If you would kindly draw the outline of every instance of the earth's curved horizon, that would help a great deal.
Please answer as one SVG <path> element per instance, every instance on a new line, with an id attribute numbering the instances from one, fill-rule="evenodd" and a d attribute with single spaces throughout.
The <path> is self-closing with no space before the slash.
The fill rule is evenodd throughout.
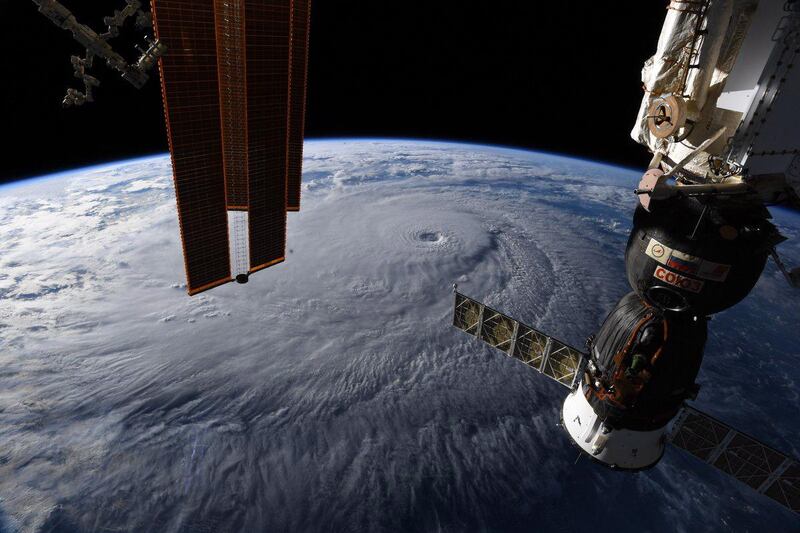
<path id="1" fill-rule="evenodd" d="M 640 176 L 632 169 L 541 152 L 443 141 L 380 139 L 326 139 L 306 142 L 302 211 L 289 214 L 287 262 L 253 275 L 247 285 L 229 284 L 191 298 L 186 293 L 168 155 L 154 155 L 0 185 L 0 484 L 0 531 L 354 531 L 574 530 L 604 523 L 625 531 L 797 530 L 797 516 L 672 448 L 656 468 L 636 474 L 613 472 L 581 459 L 556 424 L 564 389 L 450 327 L 451 284 L 509 314 L 578 346 L 593 332 L 612 305 L 628 291 L 622 257 L 636 200 L 631 192 Z M 797 457 L 799 304 L 771 262 L 749 298 L 713 319 L 695 406 Z M 780 248 L 789 264 L 800 264 L 800 215 L 775 209 L 775 223 L 791 239 Z"/>
<path id="2" fill-rule="evenodd" d="M 481 143 L 477 141 L 469 141 L 427 138 L 403 137 L 365 137 L 357 136 L 355 137 L 306 137 L 305 143 L 332 143 L 379 142 L 438 145 L 450 145 L 515 152 L 553 157 L 616 169 L 625 172 L 637 172 L 637 169 L 616 163 L 593 160 L 589 158 L 571 154 L 534 149 L 511 145 Z M 64 178 L 89 171 L 97 171 L 145 161 L 169 157 L 169 152 L 160 152 L 126 158 L 116 161 L 108 161 L 89 164 L 85 166 L 52 172 L 47 174 L 24 176 L 0 183 L 0 191 L 22 185 L 30 185 L 37 182 L 44 182 L 56 179 Z"/>

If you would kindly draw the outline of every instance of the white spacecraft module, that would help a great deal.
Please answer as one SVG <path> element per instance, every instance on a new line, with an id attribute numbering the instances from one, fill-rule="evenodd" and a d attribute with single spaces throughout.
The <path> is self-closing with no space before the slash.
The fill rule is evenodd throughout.
<path id="1" fill-rule="evenodd" d="M 670 3 L 655 55 L 647 60 L 642 71 L 644 96 L 631 137 L 655 153 L 651 168 L 661 167 L 665 173 L 679 178 L 678 187 L 713 184 L 713 190 L 727 194 L 756 194 L 766 204 L 783 203 L 800 208 L 800 57 L 800 2 L 792 0 L 675 0 Z M 651 190 L 656 183 L 643 183 L 643 188 Z M 661 187 L 661 197 L 668 195 L 670 190 Z"/>

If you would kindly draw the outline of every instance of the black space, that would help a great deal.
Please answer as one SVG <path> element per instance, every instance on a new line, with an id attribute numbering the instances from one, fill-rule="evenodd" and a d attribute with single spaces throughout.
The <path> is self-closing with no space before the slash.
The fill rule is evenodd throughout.
<path id="1" fill-rule="evenodd" d="M 641 97 L 640 71 L 643 61 L 653 53 L 665 12 L 666 1 L 626 2 L 624 10 L 600 2 L 469 2 L 450 0 L 387 2 L 375 0 L 339 0 L 313 2 L 306 137 L 373 136 L 464 140 L 558 152 L 635 167 L 647 164 L 647 152 L 628 137 Z M 94 70 L 103 83 L 96 93 L 97 101 L 81 108 L 61 109 L 60 101 L 67 86 L 77 86 L 68 57 L 82 52 L 69 33 L 52 25 L 29 0 L 0 1 L 0 18 L 7 22 L 3 33 L 4 75 L 0 87 L 4 109 L 4 138 L 0 182 L 107 161 L 167 151 L 157 75 L 142 91 L 136 91 L 98 61 Z M 102 31 L 101 18 L 124 4 L 121 0 L 61 0 L 83 21 Z M 130 42 L 119 41 L 126 53 L 132 49 Z"/>

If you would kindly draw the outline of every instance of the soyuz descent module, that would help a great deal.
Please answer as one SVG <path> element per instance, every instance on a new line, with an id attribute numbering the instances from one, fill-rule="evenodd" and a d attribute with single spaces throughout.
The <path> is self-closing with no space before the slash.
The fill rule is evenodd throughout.
<path id="1" fill-rule="evenodd" d="M 669 6 L 655 55 L 645 63 L 642 74 L 645 95 L 631 136 L 655 154 L 636 191 L 639 201 L 625 254 L 626 272 L 632 291 L 621 299 L 587 343 L 587 352 L 573 348 L 459 293 L 455 287 L 454 325 L 572 389 L 561 408 L 561 425 L 577 447 L 598 462 L 615 469 L 640 470 L 657 464 L 668 441 L 796 512 L 800 512 L 800 462 L 685 404 L 699 393 L 695 380 L 700 368 L 711 315 L 735 305 L 751 291 L 771 255 L 791 286 L 800 287 L 800 269 L 786 270 L 775 249 L 784 239 L 769 220 L 768 204 L 800 209 L 800 0 L 672 0 Z"/>

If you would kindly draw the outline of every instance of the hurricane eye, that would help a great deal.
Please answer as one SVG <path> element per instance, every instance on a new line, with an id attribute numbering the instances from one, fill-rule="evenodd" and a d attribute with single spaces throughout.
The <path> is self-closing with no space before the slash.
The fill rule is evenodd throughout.
<path id="1" fill-rule="evenodd" d="M 443 237 L 441 233 L 435 232 L 423 232 L 418 235 L 418 239 L 421 241 L 430 242 L 436 242 L 440 241 Z"/>

